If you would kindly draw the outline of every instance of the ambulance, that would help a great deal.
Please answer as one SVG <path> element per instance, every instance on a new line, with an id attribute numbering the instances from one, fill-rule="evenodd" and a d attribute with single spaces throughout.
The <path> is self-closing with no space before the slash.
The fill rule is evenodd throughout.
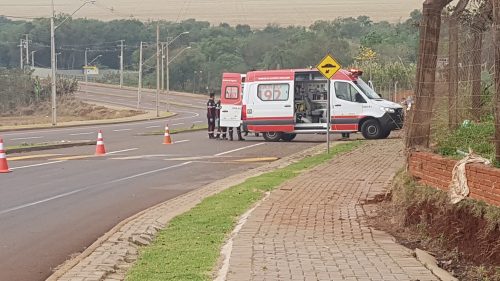
<path id="1" fill-rule="evenodd" d="M 330 106 L 331 133 L 356 133 L 361 132 L 365 139 L 380 139 L 387 138 L 392 131 L 402 129 L 404 119 L 402 106 L 396 103 L 382 99 L 366 82 L 361 79 L 362 72 L 354 69 L 350 70 L 341 69 L 331 78 L 330 89 L 330 105 L 327 104 L 327 80 L 315 69 L 304 69 L 253 71 L 246 74 L 234 73 L 224 73 L 222 78 L 221 97 L 221 108 L 220 125 L 224 127 L 233 127 L 242 126 L 244 131 L 256 133 L 261 133 L 266 141 L 291 141 L 299 134 L 325 134 L 328 126 L 328 106 Z"/>

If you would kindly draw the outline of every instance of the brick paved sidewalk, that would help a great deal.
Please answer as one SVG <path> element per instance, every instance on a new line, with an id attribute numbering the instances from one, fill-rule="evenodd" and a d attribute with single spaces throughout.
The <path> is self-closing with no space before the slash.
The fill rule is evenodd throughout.
<path id="1" fill-rule="evenodd" d="M 395 243 L 391 235 L 369 228 L 365 222 L 365 213 L 360 202 L 384 191 L 393 176 L 403 165 L 402 145 L 400 140 L 373 141 L 357 150 L 339 157 L 304 174 L 287 183 L 274 193 L 255 210 L 234 240 L 227 279 L 236 281 L 253 280 L 404 280 L 439 280 L 413 257 L 409 250 Z"/>

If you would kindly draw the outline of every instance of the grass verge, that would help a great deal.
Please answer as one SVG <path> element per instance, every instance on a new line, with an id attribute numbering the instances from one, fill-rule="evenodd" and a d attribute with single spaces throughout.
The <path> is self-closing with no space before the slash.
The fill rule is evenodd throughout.
<path id="1" fill-rule="evenodd" d="M 321 154 L 305 158 L 298 162 L 283 168 L 251 178 L 240 184 L 230 188 L 220 193 L 205 199 L 193 209 L 173 219 L 165 229 L 159 232 L 154 242 L 141 250 L 138 260 L 129 272 L 126 280 L 130 281 L 159 280 L 211 280 L 211 274 L 219 257 L 220 249 L 227 235 L 231 232 L 239 217 L 254 204 L 262 198 L 266 191 L 270 191 L 286 181 L 293 178 L 302 172 L 329 160 L 334 156 L 351 150 L 359 146 L 361 141 L 340 144 L 333 147 L 330 154 Z"/>
<path id="2" fill-rule="evenodd" d="M 96 141 L 77 141 L 73 142 L 65 142 L 43 143 L 25 143 L 15 146 L 6 146 L 6 152 L 7 154 L 27 152 L 55 149 L 71 147 L 91 145 L 95 145 Z"/>
<path id="3" fill-rule="evenodd" d="M 170 134 L 176 134 L 184 132 L 204 130 L 208 128 L 208 125 L 204 124 L 200 125 L 197 125 L 193 124 L 190 128 L 174 129 L 170 130 Z M 154 131 L 138 134 L 140 136 L 151 136 L 164 135 L 165 132 L 163 130 L 161 131 Z"/>

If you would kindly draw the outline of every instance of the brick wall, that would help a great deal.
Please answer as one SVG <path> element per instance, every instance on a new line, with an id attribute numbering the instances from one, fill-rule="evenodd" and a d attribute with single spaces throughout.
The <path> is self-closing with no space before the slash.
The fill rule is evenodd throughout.
<path id="1" fill-rule="evenodd" d="M 420 183 L 447 191 L 450 183 L 454 166 L 457 161 L 445 158 L 435 154 L 423 152 L 415 152 L 410 156 L 409 171 Z M 476 199 L 481 200 L 493 205 L 500 206 L 500 169 L 488 167 L 483 165 L 475 164 L 470 164 L 466 166 L 466 173 L 470 192 L 469 196 Z"/>

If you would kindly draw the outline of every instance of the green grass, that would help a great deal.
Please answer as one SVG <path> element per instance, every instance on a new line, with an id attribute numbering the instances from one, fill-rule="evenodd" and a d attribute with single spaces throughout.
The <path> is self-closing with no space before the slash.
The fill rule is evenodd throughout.
<path id="1" fill-rule="evenodd" d="M 445 133 L 441 135 L 437 142 L 437 152 L 443 155 L 455 157 L 464 157 L 459 154 L 458 155 L 457 150 L 464 152 L 468 152 L 470 147 L 475 153 L 489 159 L 494 159 L 495 151 L 493 139 L 494 133 L 494 125 L 492 120 L 487 120 L 480 123 L 472 123 L 465 126 L 461 126 L 451 133 Z"/>
<path id="2" fill-rule="evenodd" d="M 333 147 L 330 154 L 322 154 L 309 157 L 288 166 L 247 180 L 243 183 L 230 188 L 218 194 L 207 198 L 191 210 L 173 219 L 169 224 L 167 228 L 159 232 L 157 237 L 151 245 L 141 249 L 138 261 L 129 272 L 126 280 L 130 281 L 161 280 L 211 280 L 211 273 L 219 257 L 220 249 L 227 235 L 231 232 L 240 216 L 255 203 L 261 199 L 266 191 L 269 191 L 306 170 L 325 162 L 340 153 L 347 152 L 361 145 L 360 141 L 341 144 Z"/>
<path id="3" fill-rule="evenodd" d="M 197 125 L 193 124 L 190 128 L 174 129 L 170 130 L 170 134 L 178 134 L 178 133 L 194 131 L 204 130 L 208 128 L 208 125 L 206 124 Z M 158 131 L 153 131 L 140 134 L 138 135 L 143 136 L 147 136 L 164 135 L 164 130 L 156 130 Z"/>

